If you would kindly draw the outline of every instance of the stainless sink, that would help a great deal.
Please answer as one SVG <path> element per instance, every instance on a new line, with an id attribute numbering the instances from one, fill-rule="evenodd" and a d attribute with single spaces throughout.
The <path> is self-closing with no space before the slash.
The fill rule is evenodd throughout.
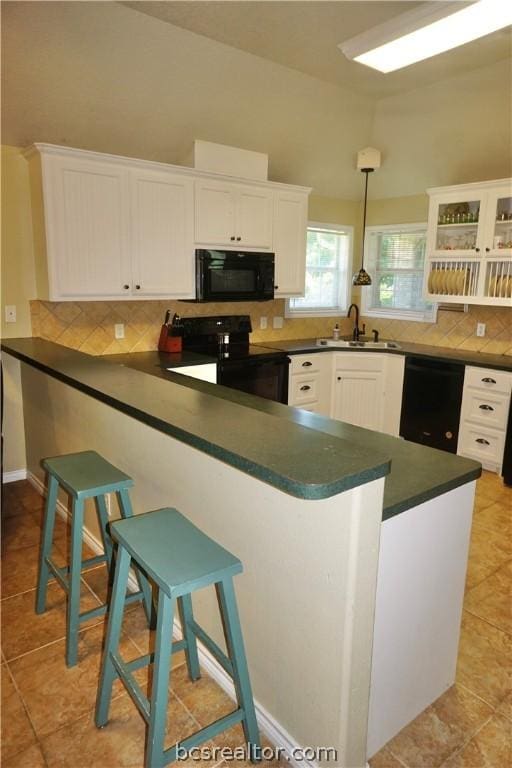
<path id="1" fill-rule="evenodd" d="M 330 338 L 321 338 L 316 340 L 317 346 L 321 346 L 339 348 L 355 348 L 378 349 L 400 349 L 400 346 L 396 342 L 390 341 L 381 341 L 377 342 L 371 341 L 337 340 Z"/>

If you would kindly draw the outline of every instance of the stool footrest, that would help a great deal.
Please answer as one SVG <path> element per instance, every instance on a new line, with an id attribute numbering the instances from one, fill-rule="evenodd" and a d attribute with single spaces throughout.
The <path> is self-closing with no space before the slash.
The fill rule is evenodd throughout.
<path id="1" fill-rule="evenodd" d="M 141 656 L 129 662 L 123 662 L 125 668 L 131 672 L 153 663 L 154 663 L 154 652 Z M 185 649 L 187 645 L 185 640 L 172 642 L 171 654 Z"/>
<path id="2" fill-rule="evenodd" d="M 82 561 L 82 571 L 86 568 L 101 564 L 109 561 L 107 555 L 97 555 Z"/>
<path id="3" fill-rule="evenodd" d="M 233 678 L 234 674 L 232 662 L 221 649 L 194 619 L 187 624 L 197 638 L 203 643 L 228 674 Z"/>
<path id="4" fill-rule="evenodd" d="M 80 613 L 78 618 L 80 623 L 89 619 L 98 617 L 106 614 L 108 605 L 104 604 L 93 609 Z"/>
<path id="5" fill-rule="evenodd" d="M 190 736 L 184 739 L 177 744 L 163 752 L 164 761 L 161 765 L 166 765 L 171 762 L 175 761 L 177 756 L 177 748 L 179 745 L 180 751 L 194 748 L 218 735 L 220 733 L 241 722 L 245 718 L 245 713 L 243 709 L 238 709 L 233 712 L 196 732 Z"/>
<path id="6" fill-rule="evenodd" d="M 129 670 L 130 665 L 126 664 L 120 657 L 111 652 L 110 657 L 118 675 L 123 682 L 128 692 L 147 723 L 149 723 L 150 715 L 150 705 L 147 698 Z M 146 657 L 139 657 L 143 659 Z M 140 666 L 144 666 L 142 663 Z M 139 661 L 140 659 L 135 660 Z"/>

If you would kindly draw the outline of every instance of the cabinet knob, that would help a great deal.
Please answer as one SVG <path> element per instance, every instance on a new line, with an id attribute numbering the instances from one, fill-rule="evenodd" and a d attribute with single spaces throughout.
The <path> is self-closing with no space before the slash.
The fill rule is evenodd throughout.
<path id="1" fill-rule="evenodd" d="M 486 246 L 485 250 L 488 254 L 489 253 L 491 249 L 487 247 Z"/>
<path id="2" fill-rule="evenodd" d="M 490 377 L 486 377 L 481 380 L 485 383 L 496 384 L 496 380 Z"/>
<path id="3" fill-rule="evenodd" d="M 274 290 L 278 290 L 279 288 L 279 286 L 278 285 L 274 285 Z"/>
<path id="4" fill-rule="evenodd" d="M 487 440 L 483 438 L 478 438 L 474 441 L 480 444 L 486 445 L 490 445 L 490 442 Z"/>
<path id="5" fill-rule="evenodd" d="M 124 284 L 123 287 L 126 291 L 127 290 L 129 289 L 129 285 L 128 284 Z"/>
<path id="6" fill-rule="evenodd" d="M 479 404 L 479 409 L 486 411 L 494 411 L 494 408 L 491 406 L 487 404 L 481 404 L 480 406 Z"/>
<path id="7" fill-rule="evenodd" d="M 340 381 L 343 379 L 341 378 L 343 377 L 339 376 L 337 378 L 338 381 Z"/>
<path id="8" fill-rule="evenodd" d="M 235 240 L 235 236 L 232 236 L 231 235 L 230 240 L 233 241 Z"/>
<path id="9" fill-rule="evenodd" d="M 478 254 L 480 252 L 480 248 L 476 247 L 475 250 Z"/>
<path id="10" fill-rule="evenodd" d="M 310 361 L 306 361 L 302 363 L 302 367 L 308 367 L 312 366 L 312 362 Z"/>
<path id="11" fill-rule="evenodd" d="M 308 385 L 304 385 L 300 387 L 301 392 L 302 391 L 307 391 L 311 389 L 312 388 Z"/>
<path id="12" fill-rule="evenodd" d="M 241 241 L 241 237 L 239 236 L 237 236 L 236 239 L 237 241 Z"/>
<path id="13" fill-rule="evenodd" d="M 140 290 L 141 286 L 138 284 L 135 286 L 137 290 Z"/>

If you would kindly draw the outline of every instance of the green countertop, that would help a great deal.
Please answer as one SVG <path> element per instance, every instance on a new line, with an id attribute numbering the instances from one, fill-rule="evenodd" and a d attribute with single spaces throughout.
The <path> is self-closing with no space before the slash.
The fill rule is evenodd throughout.
<path id="1" fill-rule="evenodd" d="M 154 363 L 149 373 L 86 354 L 37 338 L 4 340 L 2 349 L 24 362 L 148 425 L 153 427 L 289 494 L 304 499 L 326 498 L 387 475 L 390 469 L 389 457 L 363 446 L 355 447 L 347 440 L 276 416 L 274 412 L 255 407 L 260 399 L 241 393 L 236 397 L 219 397 L 217 393 L 225 388 L 203 382 L 195 382 L 201 386 L 182 386 L 196 380 L 163 370 L 160 354 L 152 352 Z"/>
<path id="2" fill-rule="evenodd" d="M 461 364 L 507 371 L 512 371 L 512 356 L 483 353 L 469 350 L 455 349 L 445 347 L 398 341 L 398 349 L 392 348 L 385 349 L 318 346 L 315 338 L 263 342 L 257 344 L 265 347 L 283 351 L 290 355 L 306 353 L 328 352 L 355 353 L 367 352 L 375 353 L 396 354 L 404 356 L 426 357 L 427 358 L 461 363 Z"/>
<path id="3" fill-rule="evenodd" d="M 179 364 L 177 356 L 154 352 L 94 357 L 39 339 L 5 340 L 2 346 L 10 354 L 154 427 L 196 447 L 292 495 L 307 499 L 324 498 L 386 475 L 383 520 L 478 478 L 482 467 L 477 462 L 380 433 L 357 427 L 231 389 L 167 371 L 166 368 Z M 181 359 L 181 364 L 192 364 L 192 359 Z"/>

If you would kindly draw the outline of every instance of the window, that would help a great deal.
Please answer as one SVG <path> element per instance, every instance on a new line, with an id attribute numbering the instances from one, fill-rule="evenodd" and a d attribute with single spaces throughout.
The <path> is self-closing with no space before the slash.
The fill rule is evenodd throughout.
<path id="1" fill-rule="evenodd" d="M 366 267 L 372 278 L 372 287 L 362 289 L 362 297 L 363 313 L 368 316 L 435 322 L 436 307 L 423 299 L 424 266 L 426 237 L 426 224 L 410 224 L 366 228 L 365 244 Z"/>
<path id="2" fill-rule="evenodd" d="M 335 316 L 346 311 L 350 301 L 350 292 L 352 253 L 352 227 L 309 222 L 307 233 L 305 297 L 289 299 L 286 313 L 288 317 L 327 316 L 331 315 Z"/>

